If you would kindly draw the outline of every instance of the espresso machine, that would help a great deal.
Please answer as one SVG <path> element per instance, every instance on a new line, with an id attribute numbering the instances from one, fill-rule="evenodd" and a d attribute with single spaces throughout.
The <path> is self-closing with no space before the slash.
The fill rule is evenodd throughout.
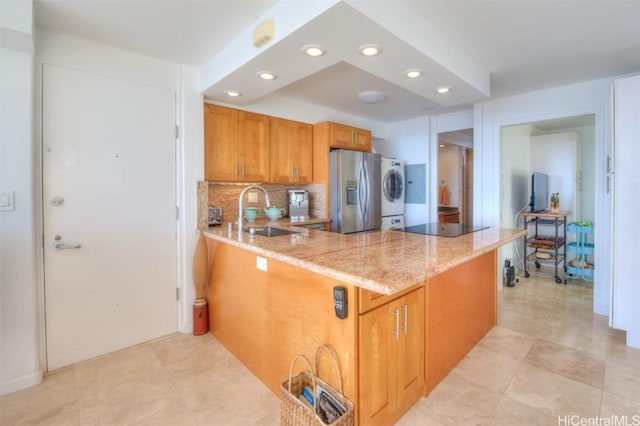
<path id="1" fill-rule="evenodd" d="M 288 190 L 288 202 L 289 204 L 288 209 L 291 222 L 298 220 L 300 221 L 309 219 L 309 205 L 308 192 L 304 190 L 299 190 Z"/>

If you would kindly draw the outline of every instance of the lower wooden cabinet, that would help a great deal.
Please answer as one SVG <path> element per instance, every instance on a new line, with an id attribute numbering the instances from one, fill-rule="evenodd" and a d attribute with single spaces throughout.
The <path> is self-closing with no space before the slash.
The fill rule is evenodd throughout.
<path id="1" fill-rule="evenodd" d="M 359 316 L 359 404 L 359 424 L 364 425 L 393 424 L 423 395 L 425 379 L 425 333 L 424 321 L 425 305 L 425 289 L 422 287 Z"/>

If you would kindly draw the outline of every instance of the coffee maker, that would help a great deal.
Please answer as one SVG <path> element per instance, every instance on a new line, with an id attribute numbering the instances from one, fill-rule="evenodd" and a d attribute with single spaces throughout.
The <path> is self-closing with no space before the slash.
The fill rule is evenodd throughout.
<path id="1" fill-rule="evenodd" d="M 288 190 L 289 215 L 292 222 L 298 220 L 300 221 L 309 219 L 309 207 L 308 192 L 304 190 L 299 190 Z"/>

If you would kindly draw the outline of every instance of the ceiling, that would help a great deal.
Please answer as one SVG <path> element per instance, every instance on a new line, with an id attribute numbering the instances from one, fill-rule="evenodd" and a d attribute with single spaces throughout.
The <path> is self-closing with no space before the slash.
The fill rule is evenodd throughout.
<path id="1" fill-rule="evenodd" d="M 38 26 L 77 35 L 119 48 L 170 61 L 202 67 L 203 95 L 207 100 L 244 106 L 274 96 L 293 99 L 382 122 L 392 122 L 466 108 L 479 101 L 598 78 L 640 72 L 640 0 L 602 0 L 598 1 L 458 0 L 439 1 L 411 0 L 328 0 L 309 2 L 262 0 L 34 0 L 35 21 Z M 253 29 L 267 18 L 275 21 L 275 37 L 259 49 L 251 44 Z M 360 91 L 378 91 L 384 94 L 384 103 L 364 104 L 356 99 Z M 301 53 L 301 46 L 312 43 L 326 47 L 326 55 L 310 59 Z M 356 47 L 373 42 L 383 47 L 382 54 L 371 58 L 360 55 Z M 413 80 L 403 77 L 403 71 L 416 67 L 424 71 L 423 76 Z M 263 82 L 255 76 L 261 70 L 273 71 L 279 78 Z M 454 88 L 448 95 L 438 95 L 434 89 L 442 84 Z M 223 94 L 226 89 L 239 90 L 243 96 L 232 99 Z"/>

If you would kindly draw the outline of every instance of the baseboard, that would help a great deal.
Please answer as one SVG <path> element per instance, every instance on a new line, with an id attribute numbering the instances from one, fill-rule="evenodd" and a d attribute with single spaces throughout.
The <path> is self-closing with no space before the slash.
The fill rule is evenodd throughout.
<path id="1" fill-rule="evenodd" d="M 41 383 L 43 379 L 43 371 L 38 371 L 31 374 L 13 379 L 6 381 L 0 382 L 0 396 L 4 395 L 24 389 Z"/>

